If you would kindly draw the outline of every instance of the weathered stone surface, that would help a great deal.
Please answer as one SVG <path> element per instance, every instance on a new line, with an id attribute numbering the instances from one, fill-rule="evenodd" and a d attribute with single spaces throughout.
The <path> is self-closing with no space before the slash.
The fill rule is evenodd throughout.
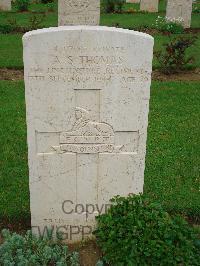
<path id="1" fill-rule="evenodd" d="M 126 3 L 140 3 L 140 0 L 126 0 Z"/>
<path id="2" fill-rule="evenodd" d="M 10 11 L 11 9 L 11 0 L 0 0 L 0 10 L 6 11 Z"/>
<path id="3" fill-rule="evenodd" d="M 100 0 L 59 0 L 58 3 L 58 24 L 59 26 L 68 25 L 99 25 L 100 17 Z"/>
<path id="4" fill-rule="evenodd" d="M 189 28 L 191 24 L 192 5 L 193 1 L 191 0 L 168 0 L 166 16 L 167 20 L 181 22 L 184 28 Z"/>
<path id="5" fill-rule="evenodd" d="M 140 3 L 140 10 L 144 11 L 153 12 L 158 12 L 158 8 L 159 0 L 141 0 Z"/>
<path id="6" fill-rule="evenodd" d="M 90 233 L 95 224 L 95 215 L 104 212 L 110 199 L 115 195 L 126 195 L 143 191 L 146 145 L 150 91 L 152 64 L 153 38 L 147 34 L 115 28 L 87 26 L 66 26 L 29 32 L 23 36 L 27 116 L 31 205 L 32 225 L 37 232 L 39 226 L 41 231 L 47 226 L 54 226 L 54 230 L 62 226 L 63 231 L 68 233 L 66 242 L 81 240 L 83 234 Z M 70 230 L 79 231 L 79 234 L 71 236 Z M 71 214 L 66 214 L 72 210 Z"/>

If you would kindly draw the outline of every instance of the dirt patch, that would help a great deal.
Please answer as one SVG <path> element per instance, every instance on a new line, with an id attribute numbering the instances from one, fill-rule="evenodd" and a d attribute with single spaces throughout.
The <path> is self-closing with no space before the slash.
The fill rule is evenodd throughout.
<path id="1" fill-rule="evenodd" d="M 22 69 L 20 70 L 14 69 L 0 68 L 0 80 L 12 80 L 10 81 L 23 80 L 24 78 L 24 73 Z"/>
<path id="2" fill-rule="evenodd" d="M 96 264 L 100 258 L 101 257 L 101 253 L 95 242 L 90 242 L 92 243 L 88 243 L 86 246 L 82 247 L 79 251 L 80 257 L 80 262 L 81 266 L 92 266 L 96 265 Z"/>
<path id="3" fill-rule="evenodd" d="M 200 33 L 200 28 L 187 28 L 189 29 L 185 29 L 184 32 L 185 33 L 190 33 L 195 34 Z"/>
<path id="4" fill-rule="evenodd" d="M 13 221 L 12 221 L 7 218 L 0 218 L 0 231 L 5 228 L 8 229 L 13 232 L 17 232 L 21 233 L 25 231 L 30 230 L 31 226 L 31 218 L 29 217 L 21 219 L 20 219 Z"/>
<path id="5" fill-rule="evenodd" d="M 25 218 L 27 219 L 16 220 L 13 222 L 6 218 L 0 218 L 0 245 L 3 241 L 2 237 L 1 232 L 3 229 L 8 229 L 12 232 L 16 232 L 20 234 L 22 234 L 26 232 L 27 230 L 31 230 L 31 218 L 29 217 Z"/>
<path id="6" fill-rule="evenodd" d="M 96 244 L 97 243 L 93 240 L 91 241 L 89 241 L 83 244 L 81 243 L 72 245 L 68 245 L 70 250 L 73 251 L 77 251 L 79 252 L 80 260 L 80 265 L 83 266 L 93 266 L 97 263 L 101 256 L 102 255 L 100 250 Z"/>
<path id="7" fill-rule="evenodd" d="M 159 70 L 154 70 L 152 75 L 152 79 L 154 80 L 161 81 L 200 81 L 200 68 L 199 68 L 195 70 L 185 71 L 183 71 L 175 74 L 171 74 L 169 75 L 161 73 Z M 21 68 L 21 70 L 2 68 L 0 68 L 0 80 L 9 80 L 13 81 L 22 80 L 24 79 L 24 72 Z"/>
<path id="8" fill-rule="evenodd" d="M 152 78 L 153 80 L 164 81 L 200 81 L 200 69 L 196 69 L 196 70 L 187 71 L 183 71 L 175 74 L 167 74 L 161 73 L 161 72 L 157 70 L 153 71 Z"/>
<path id="9" fill-rule="evenodd" d="M 146 33 L 153 36 L 158 34 L 166 36 L 172 35 L 173 34 L 166 31 L 160 31 L 154 28 L 143 27 L 137 28 L 136 29 L 131 27 L 131 28 L 128 29 L 131 30 L 136 30 L 141 32 Z M 184 32 L 181 34 L 199 34 L 200 32 L 200 28 L 187 28 L 189 29 L 184 29 Z M 115 24 L 112 26 L 119 27 L 120 27 L 118 23 L 116 24 Z"/>

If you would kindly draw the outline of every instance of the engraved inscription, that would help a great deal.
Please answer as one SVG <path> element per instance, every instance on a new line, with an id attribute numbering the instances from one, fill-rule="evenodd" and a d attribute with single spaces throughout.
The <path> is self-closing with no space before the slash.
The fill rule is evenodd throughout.
<path id="1" fill-rule="evenodd" d="M 89 0 L 75 0 L 77 1 L 71 0 L 65 0 L 66 4 L 67 5 L 71 7 L 72 8 L 74 7 L 80 9 L 80 8 L 83 9 L 88 7 L 89 5 Z"/>
<path id="2" fill-rule="evenodd" d="M 61 152 L 65 152 L 82 153 L 101 153 L 106 152 L 110 153 L 114 151 L 114 145 L 110 144 L 100 144 L 82 145 L 64 144 L 65 145 L 61 145 L 60 148 Z M 58 151 L 59 153 L 59 150 Z"/>
<path id="3" fill-rule="evenodd" d="M 139 135 L 139 131 L 130 131 L 124 132 L 114 131 L 111 125 L 103 122 L 97 122 L 92 120 L 88 111 L 82 108 L 77 107 L 75 110 L 75 121 L 70 131 L 62 132 L 36 132 L 37 148 L 37 154 L 54 153 L 62 154 L 65 153 L 86 153 L 84 154 L 95 153 L 132 153 L 136 154 L 138 149 Z"/>
<path id="4" fill-rule="evenodd" d="M 58 10 L 59 16 L 59 25 L 97 25 L 99 24 L 100 14 L 100 1 L 98 0 L 59 0 L 59 6 Z"/>
<path id="5" fill-rule="evenodd" d="M 65 132 L 65 137 L 66 135 L 71 136 L 103 136 L 107 137 L 110 136 L 114 136 L 114 132 L 112 127 L 109 124 L 105 123 L 96 122 L 91 120 L 90 116 L 88 111 L 82 108 L 76 108 L 75 111 L 75 116 L 76 120 L 70 132 Z"/>
<path id="6" fill-rule="evenodd" d="M 112 126 L 106 123 L 93 121 L 91 120 L 90 115 L 88 111 L 82 108 L 77 107 L 75 110 L 75 116 L 76 120 L 70 132 L 64 132 L 60 133 L 60 146 L 53 146 L 53 149 L 58 153 L 70 152 L 77 153 L 94 153 L 111 152 L 119 150 L 123 147 L 121 146 L 115 147 L 114 142 L 114 132 Z"/>
<path id="7" fill-rule="evenodd" d="M 32 81 L 36 81 L 40 82 L 45 81 L 57 83 L 59 82 L 74 86 L 75 89 L 102 89 L 109 86 L 113 82 L 116 80 L 120 81 L 122 87 L 127 87 L 131 86 L 136 82 L 143 82 L 150 79 L 150 73 L 143 67 L 135 69 L 131 67 L 125 54 L 126 47 L 118 45 L 114 46 L 103 46 L 91 47 L 89 51 L 85 46 L 81 46 L 72 45 L 67 42 L 61 46 L 54 46 L 49 54 L 49 61 L 46 68 L 31 68 L 28 74 L 28 78 Z"/>
<path id="8" fill-rule="evenodd" d="M 68 132 L 64 133 L 61 133 L 60 138 L 60 143 L 73 144 L 73 143 L 82 144 L 105 144 L 114 143 L 114 136 L 70 136 L 69 137 Z"/>

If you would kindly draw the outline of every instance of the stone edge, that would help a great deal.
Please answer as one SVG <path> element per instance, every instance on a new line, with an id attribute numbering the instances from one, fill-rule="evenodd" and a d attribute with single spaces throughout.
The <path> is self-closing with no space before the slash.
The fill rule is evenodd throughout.
<path id="1" fill-rule="evenodd" d="M 63 26 L 46 28 L 30 31 L 24 34 L 22 38 L 23 40 L 24 41 L 30 37 L 33 36 L 47 33 L 67 31 L 75 31 L 77 30 L 82 31 L 86 30 L 91 31 L 98 31 L 117 32 L 121 33 L 134 35 L 140 37 L 141 37 L 154 41 L 154 39 L 151 35 L 141 32 L 125 29 L 112 27 L 102 26 L 84 26 L 80 25 L 82 26 Z"/>

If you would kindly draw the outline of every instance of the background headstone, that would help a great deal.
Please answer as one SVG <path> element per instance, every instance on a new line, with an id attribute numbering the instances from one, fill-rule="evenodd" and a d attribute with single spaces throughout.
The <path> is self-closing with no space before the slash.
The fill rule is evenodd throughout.
<path id="1" fill-rule="evenodd" d="M 177 21 L 181 21 L 184 28 L 189 28 L 191 24 L 192 5 L 193 1 L 191 0 L 168 0 L 167 6 L 167 10 L 166 15 L 167 20 Z"/>
<path id="2" fill-rule="evenodd" d="M 11 9 L 11 0 L 0 0 L 0 10 L 6 11 L 10 11 Z"/>
<path id="3" fill-rule="evenodd" d="M 127 195 L 131 193 L 139 193 L 143 191 L 146 146 L 150 91 L 153 49 L 153 38 L 147 34 L 126 30 L 106 27 L 76 26 L 39 30 L 27 33 L 23 36 L 27 115 L 30 187 L 32 226 L 37 229 L 44 230 L 45 226 L 56 228 L 67 226 L 68 237 L 66 241 L 72 241 L 81 240 L 83 232 L 91 232 L 95 225 L 95 216 L 105 211 L 106 205 L 114 195 Z M 70 226 L 80 233 L 70 238 Z M 71 215 L 66 213 L 73 209 Z M 90 211 L 86 209 L 90 204 Z M 63 212 L 63 201 L 65 206 Z"/>
<path id="4" fill-rule="evenodd" d="M 100 0 L 58 0 L 58 24 L 59 26 L 68 25 L 99 25 L 100 17 Z"/>
<path id="5" fill-rule="evenodd" d="M 159 0 L 141 0 L 140 3 L 140 10 L 150 12 L 158 12 L 158 10 Z"/>

